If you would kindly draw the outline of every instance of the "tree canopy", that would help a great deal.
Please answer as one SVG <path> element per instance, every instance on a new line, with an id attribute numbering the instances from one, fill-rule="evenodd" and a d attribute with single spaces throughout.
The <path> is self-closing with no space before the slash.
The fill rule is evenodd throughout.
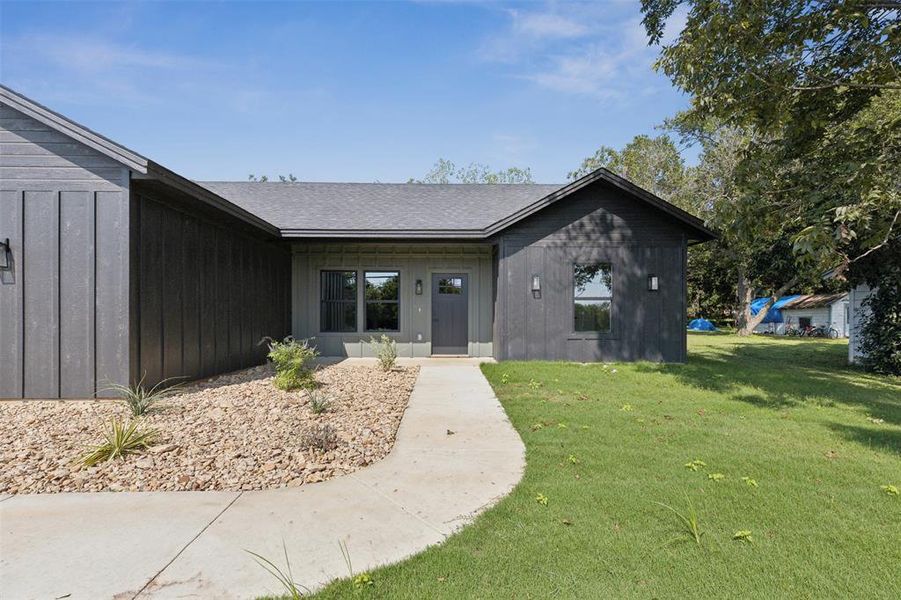
<path id="1" fill-rule="evenodd" d="M 899 234 L 901 207 L 901 146 L 898 142 L 901 125 L 901 1 L 773 0 L 766 2 L 738 2 L 722 0 L 642 0 L 643 21 L 651 43 L 660 43 L 666 22 L 681 5 L 687 9 L 686 25 L 676 40 L 662 48 L 658 66 L 677 86 L 691 95 L 691 108 L 679 118 L 682 129 L 702 129 L 711 121 L 756 132 L 738 167 L 743 183 L 758 201 L 769 205 L 790 223 L 792 249 L 803 260 L 822 266 L 851 263 L 862 253 L 880 247 Z"/>
<path id="2" fill-rule="evenodd" d="M 431 170 L 421 179 L 409 178 L 408 183 L 438 184 L 461 183 L 506 184 L 532 184 L 533 180 L 530 168 L 511 167 L 503 170 L 493 171 L 489 166 L 479 163 L 471 163 L 465 167 L 458 167 L 451 161 L 440 157 Z"/>
<path id="3" fill-rule="evenodd" d="M 606 168 L 666 200 L 674 201 L 684 182 L 685 174 L 685 165 L 677 147 L 669 136 L 663 135 L 654 138 L 644 135 L 638 135 L 620 151 L 607 146 L 601 146 L 594 155 L 583 160 L 580 166 L 568 174 L 569 180 L 575 180 L 601 167 Z"/>

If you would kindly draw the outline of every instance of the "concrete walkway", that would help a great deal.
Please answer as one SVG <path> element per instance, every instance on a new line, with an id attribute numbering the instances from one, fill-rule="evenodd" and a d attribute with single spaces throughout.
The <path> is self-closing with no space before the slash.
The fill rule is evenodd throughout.
<path id="1" fill-rule="evenodd" d="M 524 447 L 474 361 L 448 361 L 423 364 L 393 450 L 385 459 L 354 474 L 296 488 L 250 492 L 81 493 L 0 497 L 0 599 L 202 598 L 247 599 L 283 590 L 244 550 L 255 551 L 284 567 L 283 539 L 298 583 L 313 589 L 348 573 L 338 542 L 346 542 L 355 572 L 398 561 L 441 541 L 515 487 L 524 469 Z"/>

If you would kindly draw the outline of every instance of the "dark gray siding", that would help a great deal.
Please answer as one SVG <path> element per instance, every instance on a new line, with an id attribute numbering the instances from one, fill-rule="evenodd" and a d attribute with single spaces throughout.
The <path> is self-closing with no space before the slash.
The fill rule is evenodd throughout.
<path id="1" fill-rule="evenodd" d="M 145 181 L 135 181 L 132 188 L 137 217 L 134 224 L 135 264 L 134 350 L 133 376 L 152 384 L 167 378 L 198 378 L 262 363 L 267 350 L 258 343 L 263 336 L 282 338 L 290 333 L 289 302 L 291 267 L 290 251 L 287 245 L 250 229 L 245 225 L 202 206 L 193 199 L 161 185 Z"/>
<path id="2" fill-rule="evenodd" d="M 129 171 L 120 164 L 0 102 L 0 238 L 10 238 L 13 254 L 14 270 L 0 273 L 0 398 L 90 397 L 112 382 L 126 383 L 129 375 L 128 330 L 128 271 Z"/>
<path id="3" fill-rule="evenodd" d="M 685 361 L 685 295 L 684 280 L 686 241 L 684 227 L 662 212 L 600 183 L 596 183 L 556 203 L 506 230 L 495 239 L 498 245 L 498 294 L 496 304 L 496 356 L 501 359 L 539 359 L 584 361 L 619 360 Z M 573 331 L 573 263 L 608 262 L 613 266 L 612 332 L 602 334 Z M 542 293 L 540 299 L 532 296 L 530 284 L 533 273 L 542 277 Z M 660 277 L 659 292 L 647 291 L 647 277 L 650 273 Z"/>

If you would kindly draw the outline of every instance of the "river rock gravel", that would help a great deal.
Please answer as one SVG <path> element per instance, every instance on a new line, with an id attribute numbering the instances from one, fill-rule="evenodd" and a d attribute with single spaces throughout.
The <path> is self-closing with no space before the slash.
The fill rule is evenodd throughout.
<path id="1" fill-rule="evenodd" d="M 188 385 L 179 394 L 165 399 L 157 412 L 141 418 L 142 426 L 159 431 L 156 441 L 148 451 L 84 468 L 78 461 L 90 447 L 101 442 L 103 426 L 113 417 L 128 418 L 128 410 L 121 401 L 102 400 L 0 401 L 0 494 L 119 491 L 255 490 L 297 486 L 351 472 L 384 458 L 392 447 L 418 373 L 418 367 L 397 368 L 387 373 L 377 367 L 337 365 L 323 367 L 316 372 L 317 393 L 329 399 L 329 408 L 318 416 L 311 411 L 309 391 L 284 392 L 273 387 L 271 366 L 259 366 Z M 317 430 L 326 426 L 333 427 L 338 446 L 327 452 L 303 445 Z"/>

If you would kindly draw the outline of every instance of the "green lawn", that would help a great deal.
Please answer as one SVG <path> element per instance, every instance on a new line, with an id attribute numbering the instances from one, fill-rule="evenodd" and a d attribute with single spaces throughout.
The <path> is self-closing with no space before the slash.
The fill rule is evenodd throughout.
<path id="1" fill-rule="evenodd" d="M 847 344 L 839 341 L 753 338 L 703 334 L 689 336 L 690 359 L 687 365 L 519 363 L 485 364 L 484 371 L 526 445 L 528 466 L 523 481 L 509 497 L 443 544 L 402 563 L 372 572 L 374 585 L 356 591 L 348 581 L 335 582 L 316 597 L 341 598 L 349 594 L 390 598 L 679 598 L 683 597 L 836 598 L 897 598 L 901 593 L 901 498 L 879 488 L 883 485 L 901 486 L 901 380 L 871 376 L 845 367 Z M 700 547 L 681 530 L 675 516 L 656 502 L 686 509 L 688 496 L 694 504 L 704 533 Z M 731 540 L 738 530 L 750 530 L 754 543 Z M 695 472 L 683 466 L 694 459 L 707 463 Z M 749 486 L 741 477 L 752 477 L 759 486 Z M 717 482 L 707 477 L 716 472 L 725 477 Z M 539 493 L 548 499 L 546 506 L 535 500 Z"/>

